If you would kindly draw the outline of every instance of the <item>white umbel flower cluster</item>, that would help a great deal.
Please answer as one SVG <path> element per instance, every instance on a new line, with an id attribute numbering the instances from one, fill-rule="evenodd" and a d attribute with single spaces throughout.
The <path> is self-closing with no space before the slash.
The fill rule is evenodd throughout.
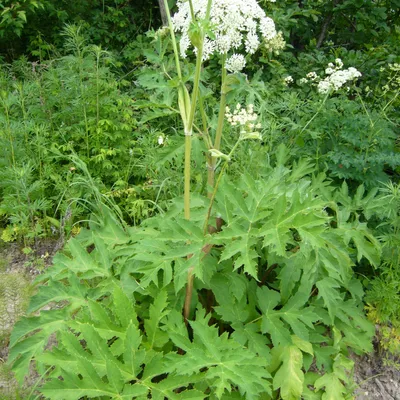
<path id="1" fill-rule="evenodd" d="M 301 85 L 308 83 L 309 81 L 313 82 L 319 79 L 319 77 L 315 71 L 310 71 L 312 72 L 307 73 L 306 78 L 301 78 L 299 82 L 300 86 Z"/>
<path id="2" fill-rule="evenodd" d="M 299 80 L 299 84 L 302 85 L 309 83 L 317 87 L 318 92 L 322 94 L 326 94 L 331 91 L 336 91 L 343 87 L 347 82 L 353 81 L 362 76 L 362 75 L 356 68 L 352 67 L 346 69 L 342 69 L 344 65 L 341 59 L 337 58 L 334 63 L 329 63 L 325 71 L 327 76 L 323 79 L 319 76 L 313 71 L 309 72 L 307 75 Z M 347 89 L 350 90 L 349 86 Z"/>
<path id="3" fill-rule="evenodd" d="M 213 0 L 210 13 L 210 21 L 213 37 L 214 38 L 206 37 L 203 49 L 203 60 L 208 60 L 213 53 L 223 54 L 227 54 L 232 51 L 235 51 L 244 46 L 247 53 L 252 54 L 257 50 L 262 41 L 268 41 L 273 39 L 277 34 L 273 20 L 265 15 L 265 13 L 255 0 Z M 172 20 L 176 31 L 181 32 L 180 48 L 181 56 L 186 57 L 187 50 L 190 46 L 189 31 L 191 20 L 191 15 L 189 2 L 184 0 L 178 0 L 177 4 L 178 8 L 178 12 L 173 16 Z M 197 19 L 204 19 L 206 14 L 208 0 L 193 0 L 194 13 Z M 231 66 L 234 60 L 239 67 L 237 58 L 230 61 Z"/>
<path id="4" fill-rule="evenodd" d="M 230 72 L 235 73 L 239 72 L 244 69 L 244 68 L 246 64 L 245 58 L 243 55 L 235 53 L 226 61 L 225 68 Z"/>
<path id="5" fill-rule="evenodd" d="M 313 71 L 309 72 L 306 76 L 308 80 L 309 78 L 311 81 L 315 81 L 318 77 L 317 73 Z"/>
<path id="6" fill-rule="evenodd" d="M 342 71 L 343 63 L 340 58 L 335 60 L 335 66 L 333 63 L 329 63 L 325 71 L 328 76 L 324 79 L 319 82 L 317 87 L 318 93 L 325 94 L 332 90 L 338 90 L 344 86 L 348 81 L 353 81 L 362 76 L 362 75 L 355 67 L 351 67 Z"/>
<path id="7" fill-rule="evenodd" d="M 238 126 L 240 129 L 240 133 L 241 139 L 260 139 L 261 137 L 260 133 L 257 130 L 261 128 L 261 124 L 257 123 L 258 115 L 254 111 L 254 105 L 250 104 L 246 107 L 242 107 L 241 104 L 237 104 L 233 111 L 231 112 L 230 108 L 226 107 L 225 117 L 232 127 Z"/>

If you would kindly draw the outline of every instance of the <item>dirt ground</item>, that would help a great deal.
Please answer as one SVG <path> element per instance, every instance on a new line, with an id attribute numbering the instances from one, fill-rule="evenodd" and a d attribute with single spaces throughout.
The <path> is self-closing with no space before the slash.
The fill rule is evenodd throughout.
<path id="1" fill-rule="evenodd" d="M 356 400 L 373 400 L 377 399 L 382 400 L 400 400 L 400 370 L 393 367 L 385 366 L 381 355 L 376 352 L 363 357 L 362 358 L 358 357 L 355 358 L 355 380 L 360 386 L 355 393 L 357 393 Z"/>
<path id="2" fill-rule="evenodd" d="M 355 366 L 355 380 L 358 387 L 356 391 L 356 400 L 400 400 L 400 370 L 393 367 L 385 366 L 381 355 L 376 352 L 363 357 L 354 356 Z M 60 247 L 60 243 L 55 240 L 42 241 L 30 246 L 32 252 L 25 254 L 22 250 L 22 246 L 14 243 L 6 245 L 0 241 L 0 273 L 7 273 L 11 274 L 16 273 L 21 274 L 29 281 L 33 281 L 35 277 L 51 264 L 52 257 Z M 6 383 L 7 377 L 0 372 L 0 400 L 12 400 L 14 397 L 15 382 L 11 379 Z M 6 361 L 8 352 L 7 345 L 7 340 L 0 340 L 0 367 L 2 362 Z"/>
<path id="3" fill-rule="evenodd" d="M 8 344 L 10 331 L 15 321 L 25 310 L 29 299 L 29 294 L 33 292 L 29 288 L 37 275 L 43 272 L 47 267 L 51 265 L 52 259 L 55 253 L 60 247 L 60 242 L 56 240 L 52 240 L 46 239 L 25 247 L 16 243 L 6 244 L 0 240 L 0 344 L 0 400 L 15 400 L 18 386 L 11 373 L 5 363 L 8 357 Z M 19 399 L 25 399 L 30 391 L 29 388 L 34 386 L 38 378 L 37 374 L 33 371 L 26 380 L 23 390 L 18 393 Z"/>

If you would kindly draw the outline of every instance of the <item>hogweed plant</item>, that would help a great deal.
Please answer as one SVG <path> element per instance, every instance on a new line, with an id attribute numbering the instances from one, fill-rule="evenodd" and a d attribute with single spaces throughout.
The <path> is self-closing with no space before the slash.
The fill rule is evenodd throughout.
<path id="1" fill-rule="evenodd" d="M 208 187 L 213 189 L 217 159 L 224 156 L 220 151 L 225 117 L 226 97 L 229 87 L 229 77 L 228 72 L 235 73 L 242 71 L 246 63 L 244 55 L 237 52 L 244 51 L 250 56 L 255 53 L 262 41 L 267 42 L 272 40 L 277 34 L 273 20 L 269 18 L 255 0 L 249 2 L 225 0 L 205 0 L 193 1 L 177 1 L 178 11 L 171 19 L 167 2 L 164 1 L 167 12 L 176 63 L 176 70 L 180 84 L 178 96 L 179 100 L 179 107 L 185 134 L 184 211 L 186 219 L 190 220 L 190 194 L 191 138 L 193 131 L 193 126 L 199 93 L 199 86 L 203 62 L 213 57 L 219 57 L 221 64 L 221 92 L 217 128 L 213 137 L 209 134 L 209 130 L 206 126 L 202 132 L 208 152 L 207 160 L 208 178 Z M 182 78 L 179 56 L 185 58 L 189 49 L 193 50 L 196 55 L 196 66 L 192 93 L 190 97 Z M 189 269 L 187 296 L 187 301 L 185 305 L 185 318 L 188 318 L 188 308 L 190 302 L 193 282 L 192 271 Z M 203 104 L 200 108 L 203 123 L 207 121 Z M 174 32 L 181 32 L 178 54 L 178 45 Z M 214 194 L 210 192 L 209 197 L 213 198 Z"/>
<path id="2" fill-rule="evenodd" d="M 273 22 L 253 0 L 178 1 L 178 13 L 171 17 L 165 0 L 175 61 L 179 109 L 185 137 L 184 199 L 174 199 L 167 212 L 147 219 L 139 226 L 127 228 L 105 206 L 101 206 L 101 217 L 93 216 L 89 227 L 68 242 L 65 249 L 54 258 L 54 265 L 39 278 L 40 286 L 29 307 L 30 316 L 17 323 L 11 336 L 9 361 L 19 381 L 23 381 L 33 360 L 41 378 L 37 391 L 46 399 L 190 399 L 332 399 L 343 400 L 352 398 L 351 360 L 349 350 L 359 353 L 370 351 L 374 326 L 365 319 L 362 303 L 363 290 L 353 271 L 353 266 L 361 262 L 377 267 L 380 260 L 380 244 L 356 213 L 345 186 L 338 192 L 322 172 L 317 174 L 314 165 L 307 160 L 300 160 L 292 166 L 288 165 L 289 151 L 283 144 L 277 148 L 275 166 L 267 162 L 255 177 L 245 171 L 237 178 L 230 177 L 229 168 L 240 145 L 251 139 L 260 139 L 261 128 L 255 107 L 250 104 L 227 105 L 226 96 L 235 75 L 263 41 L 273 40 L 276 34 Z M 200 90 L 201 78 L 207 59 L 218 56 L 221 66 L 221 88 L 215 133 L 207 124 L 206 105 Z M 191 149 L 193 132 L 198 130 L 205 142 L 208 182 L 207 196 L 191 192 Z M 196 54 L 196 66 L 191 91 L 183 76 L 180 58 Z M 222 147 L 224 129 L 236 138 L 228 152 Z M 53 333 L 57 338 L 57 345 L 44 352 Z"/>

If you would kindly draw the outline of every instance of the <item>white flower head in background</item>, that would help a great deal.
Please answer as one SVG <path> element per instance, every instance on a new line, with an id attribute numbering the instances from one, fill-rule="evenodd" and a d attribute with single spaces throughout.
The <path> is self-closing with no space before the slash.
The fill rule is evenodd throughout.
<path id="1" fill-rule="evenodd" d="M 274 54 L 279 55 L 282 50 L 286 47 L 286 42 L 281 31 L 279 31 L 274 37 L 268 41 L 264 41 L 264 46 L 267 51 L 271 53 L 276 53 Z"/>
<path id="2" fill-rule="evenodd" d="M 315 81 L 318 77 L 319 76 L 315 73 L 317 72 L 312 71 L 310 72 L 305 76 L 312 81 Z"/>
<path id="3" fill-rule="evenodd" d="M 294 82 L 294 80 L 292 76 L 286 76 L 284 79 L 284 83 L 287 87 L 288 86 Z"/>
<path id="4" fill-rule="evenodd" d="M 206 37 L 204 42 L 203 51 L 203 60 L 208 60 L 214 53 L 227 55 L 231 52 L 237 53 L 240 48 L 244 47 L 248 54 L 254 54 L 262 42 L 267 42 L 273 39 L 277 34 L 273 20 L 267 16 L 256 0 L 213 0 L 210 13 L 210 24 L 212 33 L 212 37 Z M 176 31 L 182 34 L 180 41 L 180 52 L 182 57 L 186 57 L 187 50 L 191 45 L 189 37 L 189 29 L 192 22 L 189 1 L 178 0 L 177 4 L 178 8 L 178 12 L 173 16 L 172 20 Z M 194 15 L 200 20 L 205 18 L 207 8 L 208 0 L 193 0 Z M 238 67 L 245 65 L 244 58 L 240 59 L 234 54 L 228 64 L 232 71 L 238 72 Z"/>
<path id="5" fill-rule="evenodd" d="M 341 59 L 340 58 L 336 58 L 335 61 L 336 67 L 337 69 L 341 69 L 343 66 L 344 65 Z"/>
<path id="6" fill-rule="evenodd" d="M 355 68 L 351 67 L 347 69 L 342 69 L 344 64 L 340 58 L 336 58 L 334 63 L 329 63 L 325 70 L 326 77 L 323 79 L 319 76 L 313 71 L 308 73 L 305 77 L 300 79 L 299 83 L 303 85 L 309 83 L 312 85 L 317 87 L 318 92 L 322 94 L 326 94 L 331 91 L 336 91 L 342 88 L 346 83 L 354 81 L 363 75 Z M 350 87 L 346 86 L 347 91 L 350 91 Z"/>
<path id="7" fill-rule="evenodd" d="M 353 81 L 362 76 L 362 75 L 357 69 L 353 67 L 343 70 L 339 68 L 330 74 L 323 80 L 321 80 L 318 84 L 317 90 L 322 94 L 326 94 L 331 90 L 336 91 L 343 87 L 348 81 Z M 340 65 L 344 66 L 342 63 Z"/>

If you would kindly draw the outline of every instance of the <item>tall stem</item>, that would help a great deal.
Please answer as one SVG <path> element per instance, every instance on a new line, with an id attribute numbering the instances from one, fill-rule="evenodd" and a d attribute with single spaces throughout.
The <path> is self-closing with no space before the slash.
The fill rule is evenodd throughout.
<path id="1" fill-rule="evenodd" d="M 191 101 L 191 107 L 187 126 L 185 130 L 185 156 L 184 185 L 185 183 L 184 192 L 184 213 L 185 219 L 190 220 L 190 190 L 191 168 L 191 142 L 194 118 L 196 107 L 199 90 L 199 86 L 203 53 L 203 40 L 200 45 L 197 50 L 196 66 L 192 96 Z M 190 306 L 192 297 L 194 278 L 193 273 L 194 267 L 190 267 L 188 271 L 184 309 L 184 317 L 186 324 L 188 320 L 190 312 Z"/>
<path id="2" fill-rule="evenodd" d="M 223 175 L 227 167 L 230 160 L 230 158 L 234 153 L 239 144 L 242 140 L 243 139 L 239 139 L 233 147 L 230 152 L 220 172 L 216 183 L 210 196 L 210 201 L 209 206 L 207 212 L 206 219 L 204 224 L 203 231 L 204 235 L 206 234 L 208 230 L 208 226 L 213 206 L 217 191 Z"/>
<path id="3" fill-rule="evenodd" d="M 199 109 L 202 121 L 202 125 L 203 125 L 201 133 L 205 143 L 207 150 L 210 150 L 212 147 L 212 143 L 211 138 L 209 134 L 208 123 L 206 113 L 205 111 L 203 99 L 201 95 L 201 91 L 199 91 Z"/>
<path id="4" fill-rule="evenodd" d="M 193 89 L 191 98 L 189 102 L 184 101 L 185 105 L 185 116 L 183 118 L 185 133 L 185 152 L 184 175 L 184 213 L 185 219 L 190 220 L 190 191 L 191 169 L 191 141 L 195 114 L 199 92 L 199 87 L 202 63 L 203 51 L 204 33 L 202 30 L 200 44 L 197 48 L 196 64 Z M 179 90 L 181 89 L 184 97 L 187 92 L 182 79 L 182 75 L 180 66 L 178 49 L 168 5 L 167 0 L 164 0 L 165 7 L 174 51 L 176 67 L 180 85 Z M 190 267 L 188 271 L 184 309 L 184 319 L 187 324 L 190 311 L 190 306 L 192 297 L 194 277 L 193 273 L 194 267 Z M 210 15 L 212 0 L 208 0 L 206 15 L 207 21 Z M 191 12 L 193 22 L 195 22 L 195 16 L 192 2 L 190 1 Z M 190 111 L 188 109 L 190 103 Z"/>
<path id="5" fill-rule="evenodd" d="M 191 169 L 191 134 L 185 134 L 185 152 L 184 175 L 184 215 L 185 219 L 190 220 L 190 191 Z"/>
<path id="6" fill-rule="evenodd" d="M 220 150 L 221 141 L 222 137 L 223 127 L 225 117 L 226 97 L 226 82 L 227 72 L 225 67 L 226 59 L 226 53 L 222 57 L 222 71 L 221 92 L 220 105 L 218 118 L 218 122 L 215 140 L 214 147 L 216 150 Z"/>
<path id="7" fill-rule="evenodd" d="M 226 53 L 222 57 L 222 70 L 221 91 L 220 106 L 219 108 L 218 121 L 215 139 L 214 146 L 215 150 L 220 150 L 222 137 L 225 114 L 226 100 L 226 77 L 227 75 L 225 66 L 226 58 Z M 209 189 L 210 190 L 214 187 L 215 172 L 217 159 L 214 157 L 210 158 L 211 163 L 207 163 L 208 173 L 208 179 L 207 181 Z M 210 199 L 212 196 L 212 191 L 210 191 L 209 190 L 208 195 Z"/>
<path id="8" fill-rule="evenodd" d="M 184 214 L 186 219 L 190 220 L 190 190 L 191 158 L 191 141 L 192 129 L 194 117 L 194 109 L 195 105 L 192 104 L 190 111 L 189 118 L 189 123 L 183 120 L 185 127 L 185 151 L 184 174 Z M 172 41 L 172 44 L 174 52 L 175 64 L 177 73 L 179 80 L 179 86 L 184 85 L 182 78 L 181 68 L 180 65 L 178 48 L 168 4 L 166 0 L 164 0 L 165 11 L 168 20 L 168 24 Z M 196 62 L 196 75 L 198 70 L 197 66 L 198 62 Z M 198 51 L 198 55 L 203 52 Z M 196 76 L 195 78 L 195 86 L 196 84 Z M 190 120 L 191 122 L 191 128 L 190 125 Z M 201 64 L 200 67 L 201 70 Z M 198 89 L 198 83 L 197 86 Z"/>
<path id="9" fill-rule="evenodd" d="M 199 86 L 202 62 L 203 49 L 202 44 L 198 47 L 196 62 L 196 66 L 192 96 L 191 101 L 191 106 L 187 126 L 185 129 L 185 158 L 184 181 L 184 214 L 186 219 L 190 220 L 190 190 L 191 168 L 191 142 L 193 127 L 194 118 L 199 90 Z"/>
<path id="10" fill-rule="evenodd" d="M 171 17 L 167 0 L 164 0 L 165 11 L 168 22 L 168 24 L 172 41 L 175 59 L 175 64 L 179 81 L 182 82 L 182 76 L 179 59 L 179 55 L 176 38 L 174 32 L 174 28 L 173 26 Z"/>

